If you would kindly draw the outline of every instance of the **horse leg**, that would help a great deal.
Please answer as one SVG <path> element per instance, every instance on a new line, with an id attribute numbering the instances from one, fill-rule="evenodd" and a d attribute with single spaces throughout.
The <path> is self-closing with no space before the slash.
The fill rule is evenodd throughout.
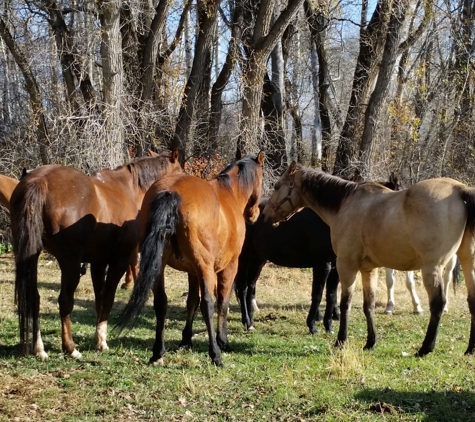
<path id="1" fill-rule="evenodd" d="M 394 270 L 386 267 L 385 271 L 386 275 L 387 297 L 387 305 L 385 310 L 385 314 L 393 314 L 394 310 L 395 301 L 394 298 Z"/>
<path id="2" fill-rule="evenodd" d="M 121 286 L 122 289 L 130 289 L 133 285 L 135 282 L 137 278 L 138 268 L 138 245 L 134 250 L 128 267 L 127 268 L 125 277 L 125 281 Z"/>
<path id="3" fill-rule="evenodd" d="M 331 262 L 321 262 L 313 266 L 313 277 L 311 299 L 311 305 L 306 321 L 307 326 L 309 330 L 312 335 L 317 333 L 317 330 L 315 326 L 315 321 L 323 319 L 320 312 L 320 305 L 323 293 L 324 287 L 331 269 Z M 318 318 L 320 315 L 320 319 Z"/>
<path id="4" fill-rule="evenodd" d="M 153 301 L 156 318 L 156 335 L 154 344 L 152 350 L 152 356 L 149 361 L 149 364 L 156 366 L 163 365 L 163 356 L 165 353 L 164 332 L 165 320 L 168 302 L 167 296 L 165 291 L 164 270 L 164 265 L 153 288 L 154 299 Z"/>
<path id="5" fill-rule="evenodd" d="M 33 354 L 42 360 L 48 359 L 48 356 L 44 349 L 44 344 L 42 340 L 40 329 L 39 319 L 40 303 L 40 297 L 37 287 L 36 292 L 37 297 L 36 306 L 33 307 L 32 312 L 32 323 L 33 345 Z M 29 264 L 31 271 L 35 273 L 34 277 L 37 281 L 37 272 L 38 260 L 39 254 L 35 254 L 32 258 Z"/>
<path id="6" fill-rule="evenodd" d="M 416 314 L 422 314 L 423 310 L 420 304 L 420 300 L 417 294 L 415 287 L 414 272 L 412 271 L 407 271 L 406 274 L 406 286 L 408 290 L 411 295 L 413 306 L 413 313 Z"/>
<path id="7" fill-rule="evenodd" d="M 351 303 L 355 285 L 357 270 L 353 270 L 339 260 L 337 262 L 337 270 L 340 277 L 341 288 L 340 309 L 340 325 L 338 335 L 335 344 L 336 347 L 342 346 L 347 340 L 348 334 L 349 315 L 351 308 Z"/>
<path id="8" fill-rule="evenodd" d="M 182 339 L 180 343 L 179 347 L 182 347 L 192 349 L 192 327 L 195 314 L 200 302 L 199 289 L 199 279 L 195 275 L 188 273 L 188 280 L 189 288 L 187 300 L 187 317 L 185 326 L 182 332 Z"/>
<path id="9" fill-rule="evenodd" d="M 364 347 L 364 350 L 373 349 L 377 339 L 374 321 L 375 299 L 375 294 L 377 285 L 378 273 L 378 268 L 367 271 L 361 270 L 363 289 L 363 307 L 367 322 L 367 341 Z"/>
<path id="10" fill-rule="evenodd" d="M 446 303 L 444 308 L 444 312 L 448 312 L 448 295 L 450 283 L 452 280 L 452 274 L 457 262 L 457 257 L 458 256 L 454 255 L 452 257 L 446 265 L 444 269 L 443 276 L 444 284 L 444 288 L 446 300 Z"/>
<path id="11" fill-rule="evenodd" d="M 425 338 L 421 347 L 415 356 L 421 357 L 424 356 L 433 351 L 442 314 L 446 301 L 444 290 L 442 285 L 443 281 L 442 276 L 442 268 L 437 266 L 435 267 L 422 269 L 422 274 L 424 285 L 428 294 L 430 313 L 430 319 Z"/>
<path id="12" fill-rule="evenodd" d="M 229 262 L 225 269 L 217 274 L 217 301 L 218 319 L 216 340 L 219 347 L 222 351 L 229 351 L 231 350 L 227 336 L 227 317 L 229 306 L 229 301 L 232 289 L 233 281 L 238 269 L 238 258 Z"/>
<path id="13" fill-rule="evenodd" d="M 72 337 L 71 315 L 74 304 L 74 293 L 79 283 L 81 268 L 81 263 L 79 258 L 76 260 L 58 260 L 61 270 L 61 290 L 58 300 L 62 329 L 62 350 L 73 358 L 79 359 L 82 355 L 76 348 L 75 344 Z"/>
<path id="14" fill-rule="evenodd" d="M 214 302 L 212 298 L 212 293 L 216 284 L 216 275 L 211 267 L 210 269 L 203 271 L 203 275 L 200 279 L 200 289 L 201 295 L 200 308 L 207 327 L 209 342 L 209 355 L 214 365 L 219 366 L 223 366 L 221 358 L 221 352 L 217 342 L 213 322 Z M 222 308 L 218 309 L 221 313 Z M 231 282 L 231 289 L 232 287 L 232 280 Z"/>
<path id="15" fill-rule="evenodd" d="M 339 320 L 340 316 L 337 301 L 337 292 L 339 281 L 339 276 L 335 266 L 331 263 L 332 267 L 330 272 L 327 278 L 326 287 L 326 308 L 324 316 L 324 325 L 327 332 L 333 332 L 332 327 L 332 320 Z"/>

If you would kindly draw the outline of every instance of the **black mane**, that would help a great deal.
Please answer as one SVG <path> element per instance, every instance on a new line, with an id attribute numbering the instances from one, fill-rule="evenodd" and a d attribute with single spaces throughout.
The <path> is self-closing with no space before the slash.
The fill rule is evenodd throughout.
<path id="1" fill-rule="evenodd" d="M 301 166 L 302 180 L 302 192 L 307 194 L 322 207 L 330 211 L 338 212 L 344 200 L 354 192 L 358 186 L 358 183 L 342 179 L 322 172 L 307 168 Z"/>
<path id="2" fill-rule="evenodd" d="M 255 170 L 258 164 L 255 158 L 250 156 L 246 156 L 240 160 L 230 164 L 220 172 L 216 178 L 220 185 L 228 188 L 232 188 L 232 182 L 231 178 L 228 173 L 238 165 L 238 181 L 239 185 L 242 189 L 246 190 L 254 185 L 255 174 Z"/>

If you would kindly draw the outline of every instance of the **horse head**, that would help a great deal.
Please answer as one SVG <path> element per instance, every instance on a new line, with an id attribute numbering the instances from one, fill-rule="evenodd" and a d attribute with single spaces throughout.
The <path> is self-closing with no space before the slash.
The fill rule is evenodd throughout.
<path id="1" fill-rule="evenodd" d="M 261 150 L 256 157 L 251 157 L 251 161 L 255 163 L 255 172 L 254 176 L 250 179 L 251 183 L 252 190 L 247 203 L 244 213 L 245 219 L 249 222 L 254 223 L 259 216 L 260 212 L 259 206 L 261 198 L 262 189 L 263 171 L 264 154 Z"/>
<path id="2" fill-rule="evenodd" d="M 263 210 L 264 220 L 274 223 L 289 219 L 292 215 L 299 211 L 304 205 L 301 196 L 300 169 L 300 165 L 293 161 L 274 185 L 274 191 L 268 201 Z"/>

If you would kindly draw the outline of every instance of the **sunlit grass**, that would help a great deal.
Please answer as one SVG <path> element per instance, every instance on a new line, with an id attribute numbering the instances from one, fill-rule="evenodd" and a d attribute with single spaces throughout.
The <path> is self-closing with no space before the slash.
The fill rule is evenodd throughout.
<path id="1" fill-rule="evenodd" d="M 427 297 L 418 280 L 418 289 L 425 312 L 423 316 L 413 315 L 411 302 L 403 282 L 402 274 L 398 275 L 395 315 L 390 316 L 383 314 L 386 297 L 384 281 L 381 276 L 377 299 L 376 322 L 379 341 L 373 351 L 362 351 L 366 336 L 366 324 L 362 310 L 361 288 L 358 282 L 350 320 L 349 341 L 341 350 L 333 347 L 336 334 L 326 334 L 320 323 L 318 335 L 310 336 L 305 322 L 310 300 L 311 270 L 285 269 L 270 265 L 265 268 L 256 288 L 261 311 L 256 316 L 256 332 L 248 333 L 242 327 L 236 301 L 233 296 L 229 318 L 229 337 L 233 351 L 223 354 L 224 368 L 216 368 L 210 363 L 205 325 L 198 312 L 194 328 L 194 351 L 178 349 L 184 324 L 187 283 L 186 275 L 171 270 L 167 271 L 167 290 L 169 306 L 165 336 L 167 349 L 163 367 L 147 366 L 154 337 L 154 312 L 149 301 L 135 328 L 118 337 L 109 332 L 110 352 L 101 354 L 94 351 L 94 300 L 89 275 L 84 276 L 78 287 L 73 315 L 73 335 L 83 357 L 79 362 L 66 357 L 61 352 L 60 329 L 57 300 L 59 292 L 59 272 L 55 262 L 42 259 L 40 263 L 41 325 L 43 337 L 50 359 L 44 363 L 31 356 L 20 357 L 17 350 L 18 332 L 13 295 L 14 276 L 11 255 L 2 255 L 0 261 L 0 420 L 102 421 L 141 420 L 182 421 L 373 421 L 380 420 L 435 421 L 470 421 L 475 410 L 475 357 L 463 356 L 468 340 L 470 319 L 466 303 L 464 286 L 459 286 L 456 296 L 450 291 L 450 312 L 443 317 L 435 352 L 420 360 L 413 356 L 422 343 L 428 321 Z M 112 324 L 131 293 L 119 289 L 111 318 Z"/>

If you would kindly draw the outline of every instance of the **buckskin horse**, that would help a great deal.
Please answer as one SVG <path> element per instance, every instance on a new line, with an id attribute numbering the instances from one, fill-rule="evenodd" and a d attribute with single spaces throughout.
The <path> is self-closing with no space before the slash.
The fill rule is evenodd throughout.
<path id="1" fill-rule="evenodd" d="M 468 294 L 468 303 L 471 316 L 470 336 L 466 354 L 473 354 L 475 350 L 475 270 L 474 265 L 475 189 L 449 178 L 438 178 L 422 181 L 404 190 L 394 192 L 375 182 L 354 183 L 307 168 L 293 162 L 276 183 L 274 191 L 263 212 L 265 218 L 275 222 L 285 219 L 304 206 L 312 207 L 330 227 L 333 248 L 337 256 L 337 268 L 341 283 L 340 324 L 336 345 L 341 345 L 347 341 L 349 312 L 357 271 L 361 272 L 363 287 L 363 307 L 367 322 L 368 335 L 364 349 L 372 349 L 377 341 L 374 320 L 375 292 L 378 266 L 406 271 L 420 269 L 429 300 L 430 319 L 425 338 L 416 356 L 423 356 L 433 351 L 441 316 L 446 302 L 442 273 L 449 260 L 456 253 L 461 263 Z"/>
<path id="2" fill-rule="evenodd" d="M 120 330 L 131 324 L 136 318 L 145 304 L 151 289 L 153 288 L 156 319 L 156 336 L 150 363 L 154 365 L 162 365 L 165 351 L 164 330 L 167 302 L 164 281 L 164 270 L 167 265 L 188 273 L 189 287 L 186 324 L 182 334 L 181 347 L 192 347 L 192 326 L 196 309 L 200 306 L 207 328 L 209 339 L 209 356 L 216 366 L 222 366 L 221 351 L 230 349 L 227 334 L 227 315 L 229 300 L 238 266 L 238 261 L 245 235 L 245 221 L 254 221 L 258 218 L 262 184 L 262 168 L 264 157 L 262 151 L 255 157 L 249 156 L 242 158 L 238 150 L 235 161 L 219 173 L 215 179 L 208 181 L 189 175 L 181 175 L 160 180 L 152 185 L 144 199 L 141 218 L 143 241 L 141 251 L 140 270 L 129 302 L 118 318 L 116 326 Z M 216 336 L 213 325 L 214 302 L 212 296 L 215 290 L 217 295 L 218 322 Z"/>
<path id="3" fill-rule="evenodd" d="M 60 165 L 48 165 L 40 167 L 24 175 L 13 192 L 10 206 L 16 269 L 15 286 L 15 296 L 18 306 L 21 345 L 24 353 L 30 353 L 29 337 L 31 329 L 33 337 L 32 345 L 34 354 L 43 360 L 47 358 L 40 332 L 39 315 L 40 299 L 37 287 L 37 265 L 40 252 L 44 249 L 57 258 L 61 273 L 61 291 L 58 299 L 62 330 L 62 350 L 73 358 L 82 357 L 72 338 L 71 316 L 74 300 L 74 293 L 79 282 L 82 261 L 91 263 L 91 276 L 93 284 L 97 317 L 95 338 L 97 351 L 108 350 L 106 339 L 108 317 L 112 307 L 117 286 L 128 265 L 139 238 L 138 214 L 146 191 L 154 181 L 168 174 L 183 173 L 178 160 L 178 149 L 170 153 L 142 158 L 113 170 L 105 169 L 90 177 L 78 170 Z"/>

